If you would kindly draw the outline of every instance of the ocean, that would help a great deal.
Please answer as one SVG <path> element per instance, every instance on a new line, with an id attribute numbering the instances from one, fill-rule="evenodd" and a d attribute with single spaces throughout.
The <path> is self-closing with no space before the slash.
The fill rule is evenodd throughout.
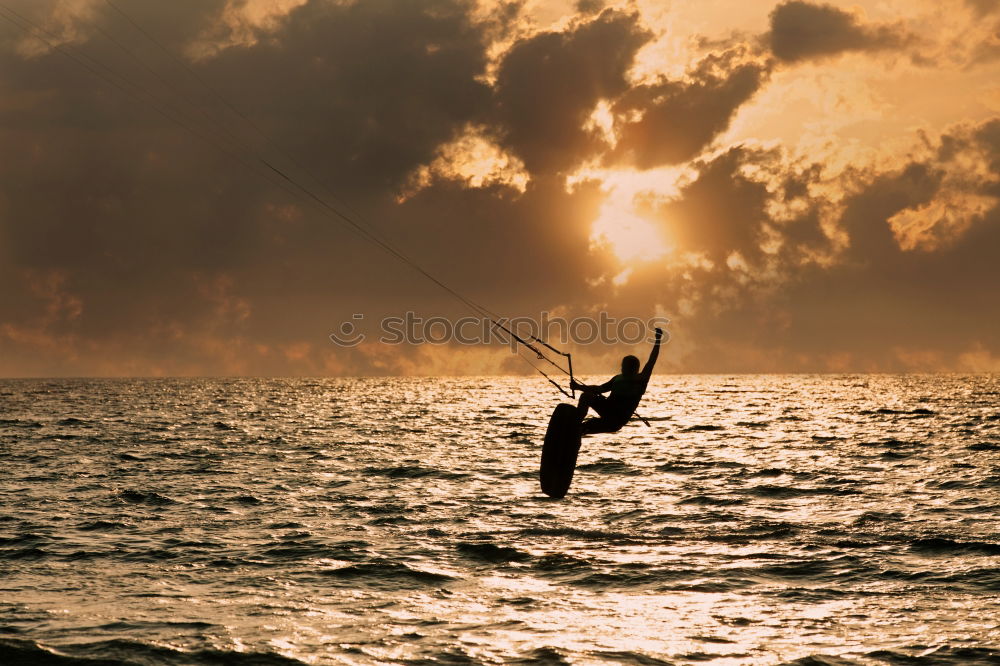
<path id="1" fill-rule="evenodd" d="M 801 375 L 681 376 L 656 374 L 640 410 L 650 426 L 634 421 L 619 433 L 585 438 L 571 492 L 561 501 L 540 494 L 537 475 L 541 439 L 558 394 L 537 378 L 207 379 L 0 380 L 0 664 L 177 665 L 412 664 L 1000 664 L 1000 377 L 947 375 Z"/>

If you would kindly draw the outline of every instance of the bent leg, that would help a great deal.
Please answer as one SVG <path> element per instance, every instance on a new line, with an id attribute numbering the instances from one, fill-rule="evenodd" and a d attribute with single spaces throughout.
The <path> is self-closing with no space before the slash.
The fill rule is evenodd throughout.
<path id="1" fill-rule="evenodd" d="M 581 435 L 619 432 L 629 421 L 631 414 L 623 411 L 610 401 L 606 400 L 599 403 L 592 405 L 600 417 L 588 419 L 581 424 Z"/>
<path id="2" fill-rule="evenodd" d="M 581 425 L 581 436 L 584 436 L 608 432 L 608 425 L 601 417 L 586 419 Z"/>
<path id="3" fill-rule="evenodd" d="M 584 421 L 581 426 L 581 436 L 596 434 L 613 433 L 617 432 L 623 428 L 625 424 L 619 419 L 610 419 L 602 416 L 597 418 L 591 418 Z"/>
<path id="4" fill-rule="evenodd" d="M 577 407 L 578 418 L 582 421 L 587 415 L 590 408 L 594 408 L 599 413 L 598 406 L 602 404 L 606 399 L 600 394 L 592 392 L 582 392 Z"/>

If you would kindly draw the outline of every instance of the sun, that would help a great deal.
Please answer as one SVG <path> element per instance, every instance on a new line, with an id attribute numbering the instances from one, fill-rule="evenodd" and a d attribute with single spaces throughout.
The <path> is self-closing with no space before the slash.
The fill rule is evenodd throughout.
<path id="1" fill-rule="evenodd" d="M 599 214 L 592 226 L 590 240 L 595 245 L 605 245 L 610 248 L 621 263 L 626 265 L 657 260 L 669 254 L 671 250 L 661 230 L 652 221 L 641 216 L 632 208 L 631 203 L 624 204 L 611 196 L 602 206 Z"/>
<path id="2" fill-rule="evenodd" d="M 662 167 L 639 172 L 631 169 L 611 168 L 594 165 L 586 165 L 567 178 L 567 188 L 571 190 L 583 182 L 597 183 L 605 196 L 597 215 L 591 224 L 590 239 L 592 246 L 610 249 L 626 271 L 630 271 L 634 264 L 659 260 L 673 253 L 676 249 L 663 223 L 655 218 L 656 205 L 678 197 L 684 184 L 690 182 L 694 174 L 690 167 Z"/>

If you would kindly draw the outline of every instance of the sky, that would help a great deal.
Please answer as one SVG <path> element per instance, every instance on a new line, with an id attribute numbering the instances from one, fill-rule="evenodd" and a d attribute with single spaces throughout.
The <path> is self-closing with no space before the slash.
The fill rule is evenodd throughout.
<path id="1" fill-rule="evenodd" d="M 727 0 L 606 2 L 421 0 L 0 0 L 0 363 L 0 376 L 67 376 L 504 374 L 533 371 L 504 344 L 387 344 L 379 340 L 386 316 L 453 321 L 474 313 L 420 271 L 504 318 L 669 320 L 660 372 L 999 372 L 1000 352 L 1000 0 L 872 0 L 842 2 Z M 623 353 L 647 354 L 648 342 L 553 340 L 584 374 L 609 374 Z M 348 324 L 365 339 L 354 346 L 336 345 L 329 337 Z M 374 235 L 408 258 L 411 266 L 369 240 Z"/>

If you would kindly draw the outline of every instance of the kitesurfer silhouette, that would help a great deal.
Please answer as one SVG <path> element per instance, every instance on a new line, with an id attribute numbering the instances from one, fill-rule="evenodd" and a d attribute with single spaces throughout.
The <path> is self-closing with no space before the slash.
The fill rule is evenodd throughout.
<path id="1" fill-rule="evenodd" d="M 644 367 L 639 371 L 639 359 L 631 355 L 625 356 L 621 363 L 621 372 L 603 384 L 592 386 L 573 381 L 572 388 L 582 392 L 577 408 L 581 426 L 581 435 L 617 432 L 630 420 L 643 396 L 659 353 L 659 349 L 663 333 L 660 328 L 656 328 L 654 346 Z M 598 413 L 599 417 L 583 420 L 591 407 Z M 611 392 L 606 398 L 602 393 Z"/>

